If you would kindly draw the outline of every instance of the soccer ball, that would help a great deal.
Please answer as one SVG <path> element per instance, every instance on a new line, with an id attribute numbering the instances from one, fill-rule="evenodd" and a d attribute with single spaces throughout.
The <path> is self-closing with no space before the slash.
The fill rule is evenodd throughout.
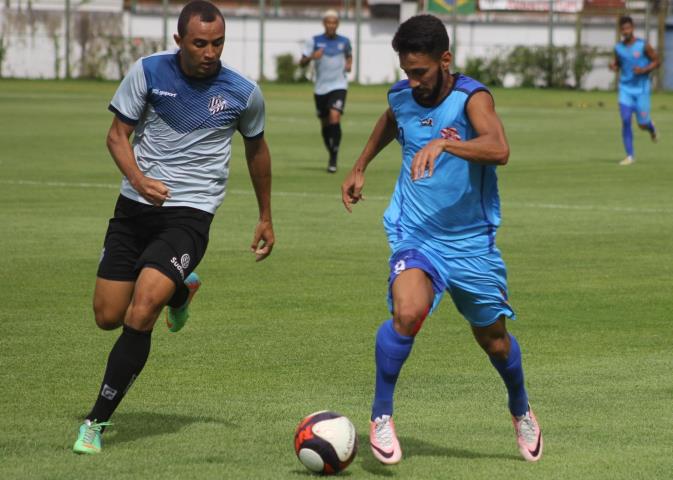
<path id="1" fill-rule="evenodd" d="M 298 426 L 295 432 L 294 441 L 295 453 L 303 465 L 313 472 L 329 475 L 337 473 L 343 470 L 352 462 L 356 455 L 358 447 L 358 439 L 354 426 L 347 417 L 331 411 L 319 411 L 305 417 Z"/>

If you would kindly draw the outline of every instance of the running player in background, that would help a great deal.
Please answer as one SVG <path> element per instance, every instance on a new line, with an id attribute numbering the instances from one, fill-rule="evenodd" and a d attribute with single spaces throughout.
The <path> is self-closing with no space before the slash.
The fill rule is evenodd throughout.
<path id="1" fill-rule="evenodd" d="M 300 65 L 305 66 L 314 60 L 315 70 L 315 81 L 314 96 L 317 113 L 321 123 L 323 141 L 329 153 L 328 172 L 335 173 L 337 169 L 337 159 L 342 133 L 340 122 L 341 116 L 344 112 L 348 82 L 347 74 L 351 71 L 352 63 L 352 49 L 349 39 L 336 33 L 339 23 L 338 13 L 334 10 L 327 10 L 323 16 L 323 22 L 325 33 L 314 37 L 308 42 L 302 54 Z"/>
<path id="2" fill-rule="evenodd" d="M 632 165 L 635 160 L 633 142 L 632 122 L 631 117 L 635 113 L 639 128 L 649 131 L 652 141 L 657 141 L 657 133 L 654 125 L 650 117 L 650 79 L 649 74 L 659 66 L 660 62 L 657 54 L 650 44 L 644 40 L 634 36 L 634 26 L 632 18 L 628 16 L 624 16 L 619 19 L 619 25 L 622 37 L 622 41 L 617 44 L 614 49 L 615 57 L 609 66 L 613 71 L 619 71 L 619 105 L 622 124 L 622 138 L 627 156 L 621 161 L 619 165 Z"/>
<path id="3" fill-rule="evenodd" d="M 398 376 L 424 320 L 437 306 L 446 290 L 457 308 L 469 323 L 476 340 L 504 381 L 509 395 L 509 407 L 520 453 L 527 461 L 538 461 L 542 454 L 543 441 L 540 428 L 528 402 L 519 343 L 506 329 L 506 319 L 514 319 L 515 314 L 507 298 L 506 268 L 495 242 L 495 234 L 501 220 L 495 167 L 508 163 L 509 146 L 490 92 L 480 83 L 463 75 L 450 73 L 451 56 L 446 28 L 439 19 L 430 15 L 418 15 L 401 24 L 392 43 L 408 79 L 394 85 L 388 95 L 389 107 L 379 119 L 363 151 L 342 185 L 342 200 L 348 212 L 361 199 L 366 167 L 380 151 L 396 138 L 402 147 L 402 166 L 391 201 L 384 215 L 384 225 L 391 250 L 388 300 L 392 318 L 381 325 L 377 333 L 375 350 L 376 380 L 370 427 L 370 440 L 373 456 L 386 465 L 401 461 L 402 452 L 393 421 L 393 395 Z"/>
<path id="4" fill-rule="evenodd" d="M 205 254 L 213 215 L 223 200 L 228 176 L 232 136 L 237 129 L 242 135 L 249 172 L 258 202 L 259 218 L 250 247 L 259 262 L 270 254 L 274 243 L 270 204 L 271 176 L 270 154 L 264 138 L 264 102 L 260 89 L 255 83 L 223 65 L 220 60 L 224 42 L 225 24 L 221 12 L 209 1 L 197 0 L 185 5 L 178 19 L 178 33 L 174 37 L 179 49 L 155 54 L 137 61 L 123 80 L 108 107 L 115 115 L 107 137 L 107 147 L 124 177 L 114 213 L 107 231 L 98 271 L 94 295 L 95 320 L 100 329 L 111 330 L 122 326 L 122 332 L 111 351 L 95 404 L 80 427 L 73 449 L 76 453 L 95 454 L 101 452 L 101 435 L 111 416 L 142 370 L 149 355 L 152 330 L 161 310 L 167 305 L 167 321 L 170 331 L 176 332 L 183 327 L 188 316 L 188 304 L 201 283 L 194 270 Z"/>

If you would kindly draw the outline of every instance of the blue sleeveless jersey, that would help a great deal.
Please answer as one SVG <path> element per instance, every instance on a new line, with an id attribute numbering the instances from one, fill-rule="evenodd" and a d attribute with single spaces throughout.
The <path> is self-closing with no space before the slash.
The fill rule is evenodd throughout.
<path id="1" fill-rule="evenodd" d="M 406 80 L 398 83 L 389 91 L 388 100 L 398 126 L 398 140 L 402 148 L 402 166 L 391 201 L 384 215 L 384 225 L 392 251 L 408 248 L 422 247 L 446 257 L 466 257 L 486 254 L 494 250 L 495 233 L 500 221 L 500 207 L 495 166 L 479 165 L 445 152 L 436 159 L 433 177 L 411 181 L 410 168 L 414 155 L 433 139 L 446 138 L 465 141 L 474 138 L 476 134 L 467 116 L 466 107 L 471 95 L 481 91 L 489 92 L 484 85 L 464 75 L 456 74 L 453 90 L 439 105 L 429 108 L 419 105 L 413 97 L 411 88 Z"/>
<path id="2" fill-rule="evenodd" d="M 620 68 L 619 83 L 621 89 L 625 89 L 633 93 L 648 93 L 650 87 L 649 74 L 637 74 L 632 71 L 636 67 L 645 68 L 650 62 L 646 54 L 646 42 L 642 39 L 637 39 L 630 45 L 626 45 L 620 41 L 615 47 L 615 53 L 618 59 Z"/>

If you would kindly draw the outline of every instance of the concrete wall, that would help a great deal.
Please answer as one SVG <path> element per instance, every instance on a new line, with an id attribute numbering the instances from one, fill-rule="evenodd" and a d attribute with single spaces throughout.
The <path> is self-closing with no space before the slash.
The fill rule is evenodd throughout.
<path id="1" fill-rule="evenodd" d="M 50 36 L 45 25 L 40 23 L 29 32 L 18 33 L 10 27 L 4 26 L 4 34 L 9 44 L 2 72 L 4 76 L 40 78 L 64 77 L 64 45 L 62 24 L 57 28 L 50 26 L 58 34 Z M 457 52 L 456 65 L 461 68 L 469 57 L 491 57 L 514 45 L 547 45 L 548 30 L 544 19 L 534 20 L 529 18 L 514 24 L 483 20 L 458 23 L 457 32 Z M 362 22 L 361 30 L 360 81 L 365 84 L 378 83 L 391 83 L 404 76 L 398 67 L 397 59 L 389 44 L 399 22 L 391 20 L 375 19 Z M 265 23 L 264 76 L 269 79 L 275 79 L 275 56 L 290 52 L 298 60 L 304 42 L 322 31 L 321 23 L 315 19 L 268 18 Z M 253 17 L 228 17 L 226 39 L 223 58 L 226 63 L 255 79 L 260 78 L 259 45 L 259 20 Z M 135 15 L 124 12 L 121 32 L 129 38 L 148 37 L 160 42 L 162 35 L 162 20 L 159 16 Z M 615 40 L 614 24 L 585 24 L 582 34 L 583 44 L 610 49 Z M 595 69 L 586 79 L 585 88 L 610 88 L 615 76 L 607 68 L 608 59 L 603 58 L 596 61 Z M 556 45 L 575 45 L 575 27 L 573 22 L 555 25 L 553 38 Z M 355 49 L 355 23 L 351 20 L 343 20 L 339 32 L 349 37 Z M 78 74 L 79 45 L 73 41 L 71 48 L 74 77 Z M 104 70 L 108 78 L 118 78 L 118 70 L 114 65 Z M 168 21 L 170 37 L 174 31 L 178 19 L 172 16 Z M 60 58 L 59 72 L 56 72 L 55 57 Z M 657 37 L 653 34 L 650 39 L 655 43 Z M 53 40 L 58 36 L 58 46 Z M 447 25 L 450 35 L 453 29 Z M 169 46 L 174 42 L 169 38 Z"/>

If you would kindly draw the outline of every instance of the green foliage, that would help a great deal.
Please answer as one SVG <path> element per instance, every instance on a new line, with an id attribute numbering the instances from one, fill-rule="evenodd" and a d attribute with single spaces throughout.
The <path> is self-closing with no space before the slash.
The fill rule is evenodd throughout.
<path id="1" fill-rule="evenodd" d="M 289 53 L 276 56 L 276 82 L 281 83 L 288 83 L 303 82 L 307 81 L 307 67 L 302 67 L 297 63 L 295 63 L 293 55 Z"/>
<path id="2" fill-rule="evenodd" d="M 592 71 L 595 58 L 601 53 L 597 47 L 553 47 L 550 51 L 549 47 L 539 46 L 532 47 L 520 45 L 515 47 L 508 52 L 504 51 L 490 58 L 468 58 L 464 71 L 467 75 L 471 76 L 490 86 L 502 86 L 506 74 L 513 74 L 516 79 L 516 86 L 525 87 L 566 88 L 572 85 L 576 88 L 581 88 L 583 79 Z"/>
<path id="3" fill-rule="evenodd" d="M 294 82 L 295 78 L 295 73 L 297 70 L 297 66 L 294 61 L 293 55 L 289 53 L 276 56 L 276 71 L 277 77 L 276 81 L 280 83 L 289 83 Z"/>
<path id="4" fill-rule="evenodd" d="M 495 56 L 488 60 L 480 57 L 469 58 L 463 71 L 467 75 L 478 80 L 486 85 L 493 86 L 502 86 L 507 70 L 507 63 L 499 56 Z"/>
<path id="5" fill-rule="evenodd" d="M 0 34 L 0 78 L 2 78 L 3 74 L 3 67 L 4 59 L 6 58 L 8 46 L 8 42 L 5 37 L 4 34 Z"/>

